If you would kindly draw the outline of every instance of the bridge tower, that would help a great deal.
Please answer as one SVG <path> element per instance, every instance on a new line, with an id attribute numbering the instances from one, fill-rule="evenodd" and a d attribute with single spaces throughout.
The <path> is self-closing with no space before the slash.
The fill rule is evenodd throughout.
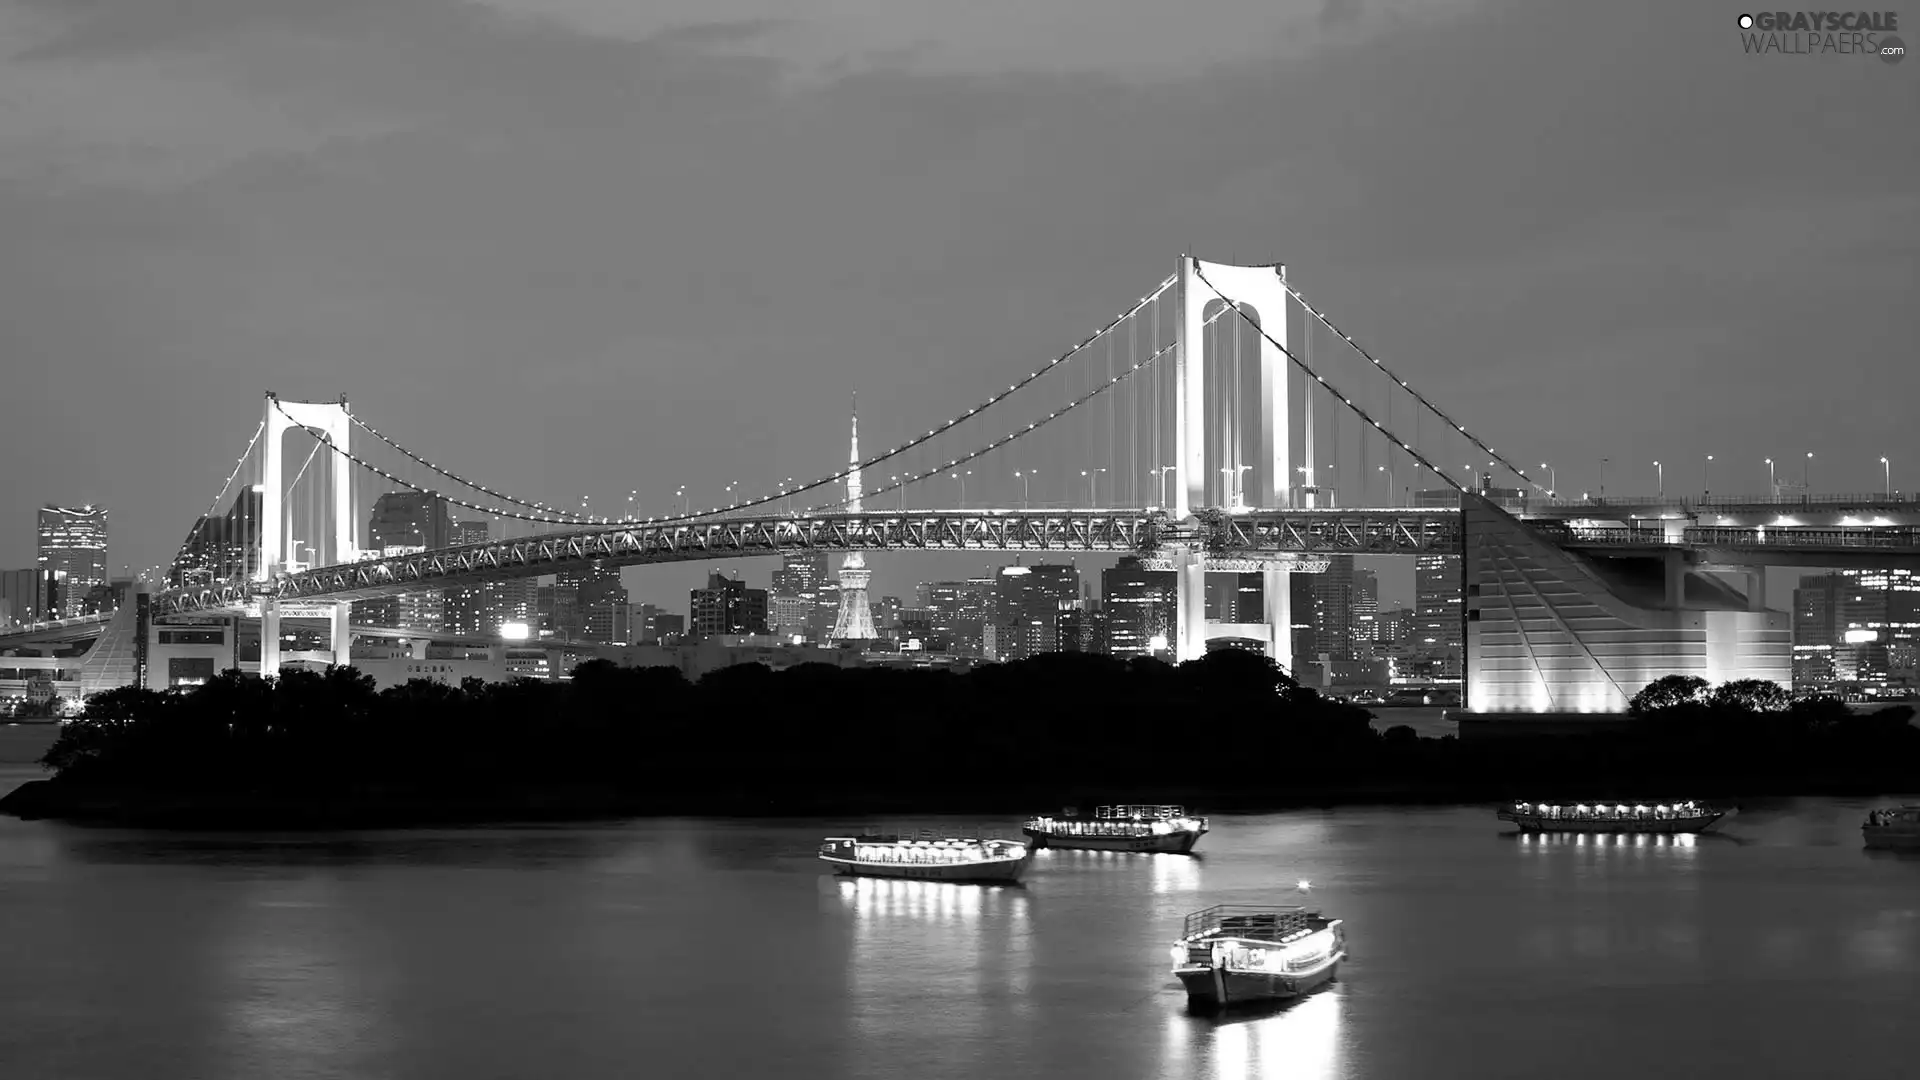
<path id="1" fill-rule="evenodd" d="M 345 397 L 329 402 L 288 401 L 271 392 L 266 393 L 263 438 L 261 523 L 254 581 L 264 583 L 291 569 L 296 560 L 285 501 L 292 477 L 285 476 L 284 433 L 297 426 L 316 433 L 336 450 L 322 475 L 329 490 L 327 500 L 331 551 L 323 554 L 323 562 L 344 563 L 357 559 L 350 474 L 344 454 L 349 452 L 352 423 Z M 274 598 L 261 597 L 261 675 L 277 675 L 280 665 L 280 607 Z M 350 601 L 335 602 L 330 613 L 332 663 L 345 666 L 350 660 Z"/>
<path id="2" fill-rule="evenodd" d="M 1180 313 L 1177 332 L 1175 409 L 1176 483 L 1172 515 L 1189 524 L 1206 501 L 1208 437 L 1229 445 L 1252 443 L 1252 463 L 1241 509 L 1277 509 L 1289 505 L 1292 476 L 1289 415 L 1288 295 L 1283 264 L 1233 266 L 1182 256 L 1178 278 Z M 1233 302 L 1260 324 L 1258 425 L 1250 441 L 1242 431 L 1208 432 L 1204 346 L 1207 317 L 1225 302 Z M 1206 617 L 1205 554 L 1188 545 L 1173 545 L 1170 551 L 1176 575 L 1177 634 L 1176 659 L 1183 661 L 1203 656 L 1210 636 Z M 1267 655 L 1291 672 L 1290 570 L 1269 567 L 1263 571 L 1263 621 Z M 1230 430 L 1245 413 L 1237 406 L 1230 410 Z M 1239 626 L 1228 632 L 1239 638 L 1256 628 Z"/>

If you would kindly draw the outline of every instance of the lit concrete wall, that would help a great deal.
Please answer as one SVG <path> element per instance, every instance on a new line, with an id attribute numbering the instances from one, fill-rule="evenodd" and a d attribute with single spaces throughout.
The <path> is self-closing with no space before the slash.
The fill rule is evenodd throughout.
<path id="1" fill-rule="evenodd" d="M 1624 712 L 1632 696 L 1648 683 L 1670 674 L 1697 675 L 1714 683 L 1751 677 L 1791 685 L 1791 624 L 1787 612 L 1747 612 L 1746 598 L 1715 579 L 1691 571 L 1680 574 L 1677 602 L 1659 565 L 1595 561 L 1561 549 L 1486 500 L 1470 495 L 1464 507 L 1469 708 L 1476 712 Z"/>
<path id="2" fill-rule="evenodd" d="M 149 637 L 146 685 L 148 689 L 165 690 L 170 686 L 170 661 L 176 659 L 207 658 L 212 660 L 215 674 L 236 667 L 236 633 L 231 619 L 207 617 L 191 624 L 181 623 L 173 624 L 154 622 L 148 631 Z M 185 633 L 218 634 L 219 640 L 215 642 L 184 644 L 169 643 L 168 639 Z"/>

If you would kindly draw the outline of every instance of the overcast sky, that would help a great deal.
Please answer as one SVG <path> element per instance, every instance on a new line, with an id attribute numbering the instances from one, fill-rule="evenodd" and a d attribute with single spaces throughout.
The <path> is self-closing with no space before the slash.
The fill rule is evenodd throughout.
<path id="1" fill-rule="evenodd" d="M 166 562 L 259 421 L 261 394 L 350 398 L 375 426 L 498 487 L 560 501 L 587 492 L 664 507 L 677 483 L 716 495 L 727 481 L 831 470 L 843 457 L 847 390 L 860 385 L 864 432 L 881 443 L 924 429 L 1073 343 L 1170 271 L 1183 249 L 1220 260 L 1284 259 L 1305 290 L 1497 447 L 1556 464 L 1562 490 L 1597 486 L 1600 458 L 1615 459 L 1614 489 L 1653 487 L 1652 460 L 1733 462 L 1718 488 L 1764 488 L 1763 458 L 1819 453 L 1818 487 L 1877 491 L 1886 453 L 1898 487 L 1920 486 L 1914 427 L 1920 323 L 1920 60 L 1741 55 L 1732 4 L 1314 0 L 264 0 L 0 0 L 0 352 L 8 403 L 0 427 L 0 565 L 30 565 L 34 506 L 46 500 L 111 506 L 114 567 Z M 647 598 L 683 605 L 692 567 L 635 574 Z M 927 574 L 924 565 L 877 561 L 883 593 Z M 1669 487 L 1699 488 L 1696 463 L 1668 473 Z"/>

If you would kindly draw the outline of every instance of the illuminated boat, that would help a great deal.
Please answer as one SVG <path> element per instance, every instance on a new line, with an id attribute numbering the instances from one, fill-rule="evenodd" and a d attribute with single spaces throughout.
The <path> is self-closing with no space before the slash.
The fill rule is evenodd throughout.
<path id="1" fill-rule="evenodd" d="M 1343 923 L 1301 906 L 1217 905 L 1186 916 L 1183 936 L 1171 949 L 1174 971 L 1186 990 L 1190 1007 L 1205 1009 L 1298 997 L 1332 981 L 1346 953 Z"/>
<path id="2" fill-rule="evenodd" d="M 1097 807 L 1092 818 L 1080 816 L 1070 807 L 1059 816 L 1037 816 L 1026 823 L 1022 830 L 1035 847 L 1136 852 L 1188 853 L 1208 830 L 1206 818 L 1189 816 L 1183 807 L 1175 805 L 1117 805 Z"/>
<path id="3" fill-rule="evenodd" d="M 824 840 L 818 856 L 840 874 L 939 881 L 1014 883 L 1020 878 L 1031 859 L 1032 849 L 1017 841 L 944 838 L 936 839 L 871 835 L 855 837 L 831 837 Z"/>
<path id="4" fill-rule="evenodd" d="M 1872 849 L 1920 850 L 1920 805 L 1908 805 L 1893 808 L 1873 810 L 1861 827 L 1865 846 Z"/>
<path id="5" fill-rule="evenodd" d="M 1507 804 L 1498 811 L 1499 820 L 1510 822 L 1527 832 L 1634 833 L 1672 834 L 1704 832 L 1733 811 L 1691 801 L 1670 803 L 1586 803 L 1566 804 L 1515 802 Z"/>

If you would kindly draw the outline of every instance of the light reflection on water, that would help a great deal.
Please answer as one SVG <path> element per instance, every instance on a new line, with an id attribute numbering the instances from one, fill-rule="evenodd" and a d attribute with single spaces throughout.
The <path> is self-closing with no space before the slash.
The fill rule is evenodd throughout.
<path id="1" fill-rule="evenodd" d="M 1180 1017 L 1168 1025 L 1162 1072 L 1164 1076 L 1195 1075 L 1223 1080 L 1333 1080 L 1344 1075 L 1342 1048 L 1343 1030 L 1343 995 L 1337 983 L 1298 1000 L 1238 1016 L 1215 1018 Z M 1198 1048 L 1196 1056 L 1208 1063 L 1205 1072 L 1191 1073 L 1189 1043 Z"/>
<path id="2" fill-rule="evenodd" d="M 961 1045 L 977 1047 L 991 1042 L 1010 1026 L 1032 1018 L 1027 995 L 1033 956 L 1027 939 L 1029 898 L 1022 886 L 990 885 L 855 876 L 828 879 L 843 911 L 852 917 L 852 934 L 847 951 L 847 981 L 852 1007 L 847 1011 L 852 1035 L 861 1045 L 887 1041 L 911 1012 L 929 1000 L 938 1002 L 942 1028 Z"/>
<path id="3" fill-rule="evenodd" d="M 1049 851 L 1019 888 L 822 875 L 810 854 L 826 826 L 738 821 L 621 822 L 598 826 L 215 837 L 72 828 L 0 818 L 0 1076 L 151 1080 L 502 1076 L 847 1077 L 922 1080 L 1040 1076 L 1073 1080 L 1256 1076 L 1615 1079 L 1637 1075 L 1883 1077 L 1912 1072 L 1911 987 L 1920 984 L 1920 859 L 1859 851 L 1856 806 L 1809 799 L 1740 818 L 1732 836 L 1507 835 L 1479 808 L 1379 808 L 1220 818 L 1199 857 Z M 1219 1019 L 1189 1016 L 1166 955 L 1184 914 L 1217 902 L 1289 903 L 1298 878 L 1314 879 L 1312 902 L 1346 921 L 1354 948 L 1336 984 L 1286 1008 Z"/>
<path id="4" fill-rule="evenodd" d="M 346 1066 L 361 1054 L 381 1047 L 381 1012 L 367 993 L 376 980 L 356 960 L 354 927 L 337 925 L 344 912 L 337 880 L 312 876 L 293 880 L 252 879 L 243 884 L 244 898 L 229 914 L 228 935 L 219 952 L 222 978 L 230 985 L 252 987 L 252 993 L 227 996 L 223 1016 L 224 1061 L 230 1063 L 235 1080 L 272 1071 L 276 1063 L 331 1061 Z M 303 932 L 286 933 L 291 919 Z"/>

